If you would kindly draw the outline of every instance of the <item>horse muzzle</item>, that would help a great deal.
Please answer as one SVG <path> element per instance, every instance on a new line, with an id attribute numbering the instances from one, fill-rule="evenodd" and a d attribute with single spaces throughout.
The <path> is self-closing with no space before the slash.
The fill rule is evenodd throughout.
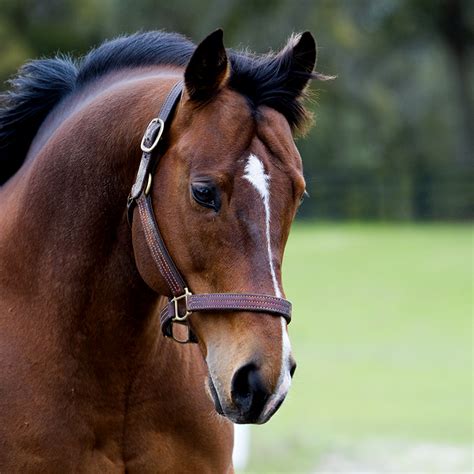
<path id="1" fill-rule="evenodd" d="M 234 423 L 239 424 L 262 424 L 267 422 L 278 409 L 283 402 L 287 394 L 291 384 L 291 380 L 297 364 L 291 359 L 289 369 L 279 379 L 278 385 L 272 392 L 264 382 L 264 377 L 261 371 L 255 363 L 248 363 L 236 370 L 231 380 L 230 397 L 221 396 L 211 375 L 208 381 L 210 395 L 214 402 L 215 408 L 218 413 L 224 416 Z"/>

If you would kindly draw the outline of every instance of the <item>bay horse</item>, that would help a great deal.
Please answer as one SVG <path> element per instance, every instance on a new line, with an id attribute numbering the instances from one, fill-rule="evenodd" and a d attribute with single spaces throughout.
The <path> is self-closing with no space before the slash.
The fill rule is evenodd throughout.
<path id="1" fill-rule="evenodd" d="M 233 423 L 265 423 L 278 408 L 287 394 L 295 367 L 286 327 L 290 315 L 281 284 L 281 263 L 289 229 L 305 189 L 301 159 L 292 137 L 309 119 L 302 102 L 309 80 L 326 78 L 315 72 L 316 46 L 311 33 L 293 36 L 281 52 L 260 56 L 224 49 L 222 30 L 215 31 L 197 46 L 177 33 L 145 32 L 110 40 L 77 61 L 65 56 L 29 62 L 21 69 L 2 98 L 0 113 L 0 442 L 0 473 L 232 472 Z M 186 296 L 173 292 L 161 264 L 166 260 L 186 282 Z M 160 309 L 170 306 L 172 330 L 160 327 Z M 196 344 L 176 344 L 183 329 Z M 129 191 L 140 182 L 137 196 Z M 242 307 L 235 303 L 240 295 L 245 301 Z M 164 116 L 146 126 L 160 112 Z M 149 214 L 141 214 L 147 202 Z M 140 178 L 143 165 L 148 173 Z"/>

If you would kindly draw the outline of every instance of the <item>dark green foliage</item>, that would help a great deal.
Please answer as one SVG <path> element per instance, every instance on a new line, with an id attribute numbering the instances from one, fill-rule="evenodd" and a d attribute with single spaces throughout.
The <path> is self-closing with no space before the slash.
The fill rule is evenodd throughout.
<path id="1" fill-rule="evenodd" d="M 169 2 L 118 0 L 103 2 L 96 0 L 0 0 L 0 79 L 5 80 L 28 59 L 54 55 L 58 51 L 82 54 L 105 39 L 143 29 L 162 29 L 183 33 L 196 42 L 218 27 L 224 28 L 226 46 L 238 49 L 249 46 L 259 52 L 280 48 L 292 32 L 312 31 L 319 43 L 317 71 L 338 76 L 337 81 L 316 84 L 318 101 L 308 105 L 316 114 L 316 127 L 299 144 L 304 160 L 310 198 L 299 212 L 302 217 L 392 219 L 466 219 L 472 215 L 472 191 L 473 43 L 473 22 L 474 4 L 468 0 L 320 0 L 176 0 Z"/>

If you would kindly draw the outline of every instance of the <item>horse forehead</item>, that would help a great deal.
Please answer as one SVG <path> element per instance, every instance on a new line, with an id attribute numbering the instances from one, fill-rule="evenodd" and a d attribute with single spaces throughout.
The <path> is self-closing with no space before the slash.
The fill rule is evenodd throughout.
<path id="1" fill-rule="evenodd" d="M 252 112 L 244 98 L 238 94 L 223 91 L 214 100 L 204 106 L 198 107 L 190 101 L 186 101 L 178 112 L 174 128 L 173 139 L 179 150 L 185 154 L 193 156 L 196 164 L 209 165 L 211 161 L 214 166 L 222 166 L 224 160 L 228 165 L 234 160 L 247 148 L 255 132 L 255 122 L 252 116 Z"/>
<path id="2" fill-rule="evenodd" d="M 233 91 L 223 89 L 217 98 L 205 107 L 196 109 L 191 105 L 183 107 L 179 122 L 177 138 L 185 155 L 194 157 L 194 168 L 211 168 L 218 174 L 233 175 L 241 173 L 242 162 L 244 167 L 250 154 L 254 154 L 263 162 L 265 169 L 273 175 L 285 174 L 293 180 L 300 181 L 302 176 L 302 165 L 299 153 L 295 145 L 290 127 L 285 117 L 277 111 L 267 106 L 262 106 L 254 110 L 244 96 Z M 182 129 L 188 132 L 181 134 Z"/>
<path id="3" fill-rule="evenodd" d="M 285 118 L 276 111 L 267 108 L 260 114 L 255 133 L 252 139 L 250 146 L 243 157 L 245 169 L 253 163 L 252 169 L 256 170 L 262 168 L 271 180 L 285 181 L 291 180 L 294 188 L 304 188 L 304 180 L 302 170 L 302 160 L 293 140 L 291 130 Z M 256 167 L 257 160 L 261 163 L 261 167 Z"/>
<path id="4" fill-rule="evenodd" d="M 277 111 L 268 107 L 264 106 L 259 109 L 259 118 L 257 122 L 256 136 L 264 145 L 269 154 L 275 159 L 277 164 L 284 165 L 284 168 L 292 168 L 299 174 L 302 170 L 302 163 L 300 155 L 296 147 L 290 127 L 285 117 Z"/>
<path id="5" fill-rule="evenodd" d="M 198 127 L 200 131 L 209 130 L 221 138 L 230 137 L 235 138 L 236 134 L 254 127 L 253 112 L 247 100 L 242 95 L 230 90 L 222 89 L 213 100 L 203 106 L 197 106 L 191 101 L 186 101 L 182 109 L 181 116 L 184 127 Z"/>
<path id="6" fill-rule="evenodd" d="M 282 165 L 281 162 L 269 153 L 266 147 L 260 140 L 256 139 L 240 160 L 240 168 L 237 174 L 241 178 L 243 183 L 249 184 L 252 186 L 241 186 L 243 192 L 251 193 L 256 191 L 261 198 L 265 200 L 270 200 L 271 195 L 272 209 L 278 201 L 280 210 L 292 202 L 294 194 L 301 194 L 305 188 L 305 184 L 303 176 L 299 169 L 291 163 Z"/>

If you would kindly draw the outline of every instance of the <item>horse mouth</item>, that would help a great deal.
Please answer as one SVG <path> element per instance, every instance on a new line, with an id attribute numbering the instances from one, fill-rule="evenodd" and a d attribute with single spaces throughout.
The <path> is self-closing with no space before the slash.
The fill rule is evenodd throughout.
<path id="1" fill-rule="evenodd" d="M 271 400 L 269 400 L 269 402 L 264 409 L 256 423 L 257 424 L 263 424 L 267 422 L 278 410 L 282 404 L 285 398 L 284 396 L 277 401 L 271 404 L 271 406 L 270 407 Z"/>
<path id="2" fill-rule="evenodd" d="M 228 419 L 235 424 L 265 424 L 279 408 L 283 402 L 285 397 L 282 398 L 275 403 L 271 407 L 266 404 L 263 411 L 255 416 L 256 415 L 251 416 L 233 410 L 229 411 L 224 411 L 212 378 L 209 376 L 207 380 L 208 381 L 207 385 L 208 393 L 214 404 L 216 412 L 220 415 Z"/>

